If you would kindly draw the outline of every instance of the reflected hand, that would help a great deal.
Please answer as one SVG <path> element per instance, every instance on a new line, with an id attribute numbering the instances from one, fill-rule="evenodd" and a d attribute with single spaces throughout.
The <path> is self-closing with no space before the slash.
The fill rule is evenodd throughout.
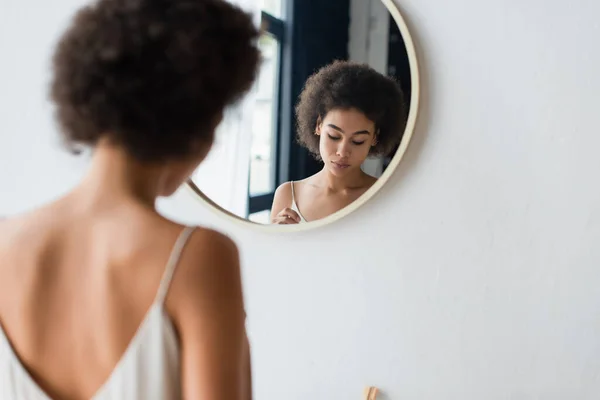
<path id="1" fill-rule="evenodd" d="M 301 219 L 297 212 L 290 208 L 286 208 L 281 211 L 273 218 L 272 223 L 275 224 L 298 224 L 301 220 Z"/>

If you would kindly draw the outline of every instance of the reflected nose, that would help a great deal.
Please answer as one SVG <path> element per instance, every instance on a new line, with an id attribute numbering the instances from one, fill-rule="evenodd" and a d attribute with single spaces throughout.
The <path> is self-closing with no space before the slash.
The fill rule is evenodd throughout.
<path id="1" fill-rule="evenodd" d="M 345 141 L 341 142 L 337 148 L 337 150 L 336 155 L 340 157 L 349 157 L 350 155 L 350 144 Z"/>

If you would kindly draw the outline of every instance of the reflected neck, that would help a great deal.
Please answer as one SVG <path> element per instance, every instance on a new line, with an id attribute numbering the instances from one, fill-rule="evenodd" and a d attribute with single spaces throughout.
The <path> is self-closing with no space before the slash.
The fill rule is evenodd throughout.
<path id="1" fill-rule="evenodd" d="M 318 173 L 319 179 L 322 183 L 322 185 L 332 192 L 341 192 L 359 187 L 361 187 L 364 183 L 364 179 L 365 173 L 359 168 L 349 172 L 343 176 L 337 176 L 330 172 L 325 165 L 322 170 Z"/>

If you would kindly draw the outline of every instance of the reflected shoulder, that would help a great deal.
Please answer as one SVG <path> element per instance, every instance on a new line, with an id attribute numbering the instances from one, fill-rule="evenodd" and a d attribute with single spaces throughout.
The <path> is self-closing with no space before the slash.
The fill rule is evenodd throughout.
<path id="1" fill-rule="evenodd" d="M 271 219 L 275 218 L 276 215 L 286 207 L 291 207 L 292 201 L 292 189 L 291 182 L 285 182 L 278 187 L 275 191 L 271 207 Z"/>
<path id="2" fill-rule="evenodd" d="M 291 201 L 292 193 L 292 185 L 290 181 L 289 181 L 279 185 L 274 194 L 274 200 L 284 201 L 288 200 Z"/>
<path id="3" fill-rule="evenodd" d="M 290 191 L 291 189 L 291 181 L 287 181 L 278 186 L 276 190 L 276 194 L 278 192 Z"/>

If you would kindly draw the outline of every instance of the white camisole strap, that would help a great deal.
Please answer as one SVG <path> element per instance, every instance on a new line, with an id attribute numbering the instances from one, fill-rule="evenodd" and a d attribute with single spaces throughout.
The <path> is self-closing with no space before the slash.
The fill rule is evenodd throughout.
<path id="1" fill-rule="evenodd" d="M 189 239 L 196 228 L 194 227 L 185 227 L 176 241 L 174 245 L 168 260 L 162 277 L 159 286 L 156 296 L 155 303 L 159 304 L 163 304 L 167 294 L 176 268 L 178 264 L 183 250 Z"/>
<path id="2" fill-rule="evenodd" d="M 294 182 L 292 181 L 290 182 L 291 186 L 292 203 L 291 208 L 292 210 L 296 211 L 299 216 L 301 220 L 301 222 L 306 222 L 306 220 L 300 211 L 296 202 L 295 199 Z"/>

